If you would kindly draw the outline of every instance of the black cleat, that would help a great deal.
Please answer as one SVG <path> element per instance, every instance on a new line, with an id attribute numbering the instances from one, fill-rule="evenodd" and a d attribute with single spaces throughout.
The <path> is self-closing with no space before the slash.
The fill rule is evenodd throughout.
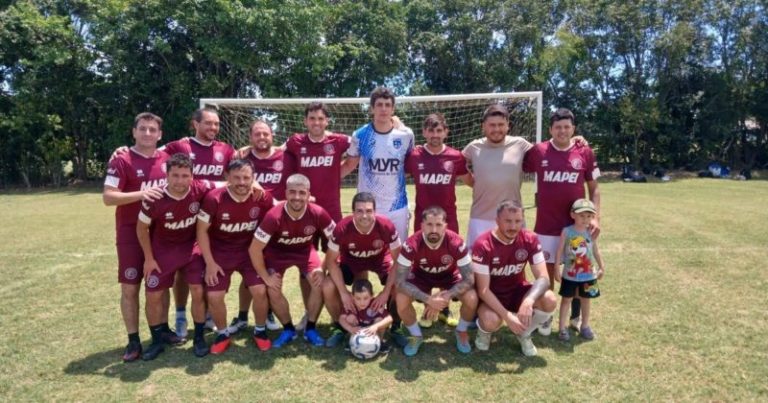
<path id="1" fill-rule="evenodd" d="M 183 344 L 187 340 L 179 336 L 175 332 L 169 331 L 164 331 L 160 334 L 160 338 L 163 343 L 174 346 Z"/>
<path id="2" fill-rule="evenodd" d="M 129 342 L 126 347 L 123 357 L 123 362 L 132 362 L 137 360 L 141 356 L 142 352 L 142 347 L 140 342 Z"/>
<path id="3" fill-rule="evenodd" d="M 163 352 L 164 352 L 164 347 L 162 343 L 155 343 L 153 342 L 142 355 L 142 359 L 145 361 L 149 361 L 153 360 Z"/>
<path id="4" fill-rule="evenodd" d="M 206 356 L 209 352 L 209 348 L 205 340 L 201 338 L 202 339 L 198 339 L 194 340 L 193 345 L 193 352 L 195 356 L 201 358 Z"/>

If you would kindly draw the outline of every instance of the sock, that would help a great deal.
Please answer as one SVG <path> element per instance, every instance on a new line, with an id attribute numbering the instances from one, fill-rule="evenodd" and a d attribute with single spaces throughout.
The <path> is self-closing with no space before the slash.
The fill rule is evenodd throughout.
<path id="1" fill-rule="evenodd" d="M 575 319 L 579 317 L 581 313 L 581 303 L 579 298 L 573 298 L 571 305 L 571 315 L 570 319 Z"/>
<path id="2" fill-rule="evenodd" d="M 238 320 L 240 321 L 247 322 L 248 320 L 248 311 L 246 310 L 244 311 L 239 311 L 238 316 Z"/>
<path id="3" fill-rule="evenodd" d="M 160 325 L 151 326 L 149 327 L 152 338 L 152 343 L 154 344 L 158 344 L 162 342 L 161 338 L 161 334 L 164 332 L 163 324 L 158 324 Z"/>
<path id="4" fill-rule="evenodd" d="M 456 331 L 463 332 L 467 331 L 468 328 L 471 323 L 470 321 L 465 321 L 462 317 L 461 319 L 460 317 L 459 322 L 456 328 Z"/>
<path id="5" fill-rule="evenodd" d="M 256 324 L 254 328 L 254 333 L 253 331 L 254 337 L 261 339 L 267 339 L 266 329 L 266 325 L 265 324 L 261 325 Z"/>
<path id="6" fill-rule="evenodd" d="M 287 330 L 295 332 L 296 331 L 295 327 L 291 321 L 288 322 L 283 324 L 284 331 L 285 330 Z"/>
<path id="7" fill-rule="evenodd" d="M 553 312 L 546 312 L 534 309 L 529 326 L 526 329 L 520 337 L 529 337 L 533 331 L 552 317 Z"/>
<path id="8" fill-rule="evenodd" d="M 195 322 L 194 325 L 194 336 L 195 340 L 204 339 L 205 322 Z"/>
<path id="9" fill-rule="evenodd" d="M 408 326 L 407 324 L 406 327 L 411 335 L 415 337 L 422 337 L 422 335 L 420 327 L 417 320 L 413 325 Z"/>
<path id="10" fill-rule="evenodd" d="M 307 330 L 311 330 L 315 329 L 316 325 L 316 322 L 314 321 L 310 321 L 308 319 L 305 327 L 305 331 Z"/>
<path id="11" fill-rule="evenodd" d="M 128 336 L 129 343 L 140 343 L 139 333 L 137 332 L 133 333 L 129 333 Z"/>
<path id="12" fill-rule="evenodd" d="M 183 306 L 176 308 L 176 314 L 177 318 L 180 317 L 185 317 L 186 315 L 186 308 Z"/>
<path id="13" fill-rule="evenodd" d="M 217 339 L 222 336 L 227 337 L 229 337 L 230 336 L 227 328 L 226 328 L 222 330 L 217 330 Z"/>
<path id="14" fill-rule="evenodd" d="M 168 332 L 172 332 L 171 331 L 169 327 L 168 322 L 165 322 L 157 325 L 162 327 L 162 331 Z"/>

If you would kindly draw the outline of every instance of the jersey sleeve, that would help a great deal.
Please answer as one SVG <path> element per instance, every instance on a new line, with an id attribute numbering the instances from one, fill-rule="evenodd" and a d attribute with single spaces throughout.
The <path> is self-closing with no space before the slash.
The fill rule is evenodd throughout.
<path id="1" fill-rule="evenodd" d="M 141 202 L 141 205 L 138 217 L 138 220 L 147 225 L 151 224 L 152 220 L 154 203 L 146 200 Z"/>
<path id="2" fill-rule="evenodd" d="M 216 200 L 210 192 L 204 197 L 203 202 L 197 215 L 197 219 L 208 224 L 212 223 L 212 217 L 216 216 L 218 204 Z"/>
<path id="3" fill-rule="evenodd" d="M 279 219 L 274 215 L 276 214 L 271 214 L 273 210 L 270 210 L 265 216 L 261 223 L 258 227 L 254 233 L 254 238 L 261 242 L 267 244 L 271 238 L 272 234 L 278 229 L 279 225 Z M 272 209 L 278 208 L 277 206 Z"/>
<path id="4" fill-rule="evenodd" d="M 454 163 L 455 171 L 455 175 L 457 176 L 461 176 L 466 174 L 470 172 L 468 170 L 466 158 L 460 153 L 457 154 L 455 165 Z"/>
<path id="5" fill-rule="evenodd" d="M 391 250 L 396 249 L 402 246 L 397 230 L 393 223 L 389 219 L 385 219 L 380 221 L 381 225 L 381 232 L 382 238 L 389 241 L 389 249 Z"/>
<path id="6" fill-rule="evenodd" d="M 118 157 L 110 161 L 108 166 L 104 184 L 106 186 L 116 188 L 122 191 L 125 187 L 126 183 L 127 174 L 123 158 Z"/>
<path id="7" fill-rule="evenodd" d="M 585 177 L 586 181 L 593 181 L 599 178 L 601 175 L 596 158 L 592 149 L 586 146 L 583 153 L 584 155 L 587 168 L 585 173 Z"/>
<path id="8" fill-rule="evenodd" d="M 289 138 L 284 145 L 283 156 L 282 154 L 283 169 L 282 173 L 285 178 L 289 177 L 289 176 L 298 171 L 298 164 L 299 158 L 296 151 L 299 146 L 296 133 Z"/>
<path id="9" fill-rule="evenodd" d="M 330 237 L 328 237 L 328 242 L 327 247 L 331 250 L 338 253 L 340 250 L 340 240 L 343 234 L 343 229 L 341 225 L 337 225 L 334 229 Z"/>
<path id="10" fill-rule="evenodd" d="M 359 157 L 360 153 L 359 130 L 356 130 L 350 138 L 350 142 L 349 146 L 347 150 L 347 155 L 350 157 Z"/>
<path id="11" fill-rule="evenodd" d="M 461 237 L 457 235 L 458 236 L 453 237 L 451 241 L 453 254 L 456 261 L 457 266 L 461 267 L 462 266 L 469 265 L 472 261 L 465 243 Z"/>
<path id="12" fill-rule="evenodd" d="M 523 163 L 523 172 L 530 173 L 535 172 L 539 154 L 539 150 L 538 146 L 535 146 L 529 150 L 524 154 Z"/>
<path id="13" fill-rule="evenodd" d="M 398 257 L 397 262 L 402 265 L 407 267 L 411 267 L 416 253 L 416 249 L 412 241 L 413 238 L 409 238 L 403 245 L 401 252 Z"/>
<path id="14" fill-rule="evenodd" d="M 320 208 L 319 210 L 318 219 L 319 228 L 322 228 L 324 234 L 328 239 L 332 236 L 335 227 L 335 223 L 328 213 L 324 209 Z"/>
<path id="15" fill-rule="evenodd" d="M 529 258 L 529 262 L 531 265 L 536 264 L 543 263 L 546 261 L 542 247 L 537 237 L 534 233 L 530 233 L 526 243 L 528 251 Z"/>
<path id="16" fill-rule="evenodd" d="M 472 247 L 472 268 L 475 273 L 489 275 L 490 263 L 488 259 L 487 260 L 488 252 L 482 238 L 477 239 Z"/>

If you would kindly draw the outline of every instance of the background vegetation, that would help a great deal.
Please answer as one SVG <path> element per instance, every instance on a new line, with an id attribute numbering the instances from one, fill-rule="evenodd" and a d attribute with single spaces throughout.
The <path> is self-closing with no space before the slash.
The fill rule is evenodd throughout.
<path id="1" fill-rule="evenodd" d="M 641 0 L 628 2 L 603 0 L 448 0 L 332 0 L 211 0 L 8 0 L 0 2 L 0 187 L 60 184 L 71 178 L 83 180 L 102 176 L 101 164 L 115 146 L 128 143 L 131 118 L 146 109 L 166 118 L 165 141 L 187 135 L 187 119 L 200 97 L 300 97 L 363 96 L 377 85 L 389 85 L 402 95 L 543 90 L 546 108 L 569 107 L 578 113 L 581 131 L 598 150 L 601 163 L 630 163 L 636 167 L 700 168 L 711 159 L 736 167 L 761 168 L 768 162 L 768 16 L 764 0 Z"/>

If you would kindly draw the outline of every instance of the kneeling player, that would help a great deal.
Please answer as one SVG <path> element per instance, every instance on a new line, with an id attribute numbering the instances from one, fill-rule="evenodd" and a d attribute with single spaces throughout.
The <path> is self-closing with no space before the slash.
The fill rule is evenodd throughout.
<path id="1" fill-rule="evenodd" d="M 412 336 L 403 352 L 408 356 L 415 356 L 423 342 L 423 338 L 413 305 L 415 299 L 425 304 L 425 317 L 434 321 L 440 311 L 447 307 L 452 299 L 459 299 L 461 303 L 459 323 L 456 328 L 456 346 L 461 353 L 471 352 L 467 329 L 475 315 L 478 301 L 477 296 L 473 288 L 474 281 L 470 264 L 471 260 L 464 242 L 458 234 L 447 229 L 446 213 L 441 207 L 429 207 L 423 211 L 421 230 L 408 238 L 397 261 L 397 311 Z M 442 290 L 435 294 L 429 294 L 434 287 Z"/>
<path id="2" fill-rule="evenodd" d="M 385 306 L 374 307 L 373 289 L 372 284 L 366 279 L 356 279 L 352 285 L 352 293 L 353 303 L 351 309 L 346 307 L 339 319 L 340 324 L 345 330 L 351 334 L 355 334 L 361 332 L 370 336 L 377 335 L 382 341 L 380 347 L 379 352 L 385 354 L 389 352 L 389 345 L 383 341 L 383 334 L 393 321 L 392 317 L 389 313 Z"/>
<path id="3" fill-rule="evenodd" d="M 370 270 L 377 274 L 384 288 L 373 300 L 373 309 L 385 308 L 391 303 L 390 309 L 394 310 L 394 294 L 395 276 L 390 274 L 392 262 L 399 255 L 400 243 L 397 231 L 391 221 L 385 217 L 375 213 L 376 203 L 374 196 L 366 191 L 355 195 L 352 202 L 353 214 L 341 220 L 334 230 L 328 244 L 325 261 L 329 274 L 323 285 L 323 293 L 326 306 L 334 324 L 331 334 L 325 345 L 332 348 L 344 340 L 344 328 L 338 322 L 342 308 L 349 310 L 354 306 L 353 299 L 345 285 L 351 285 L 353 280 L 366 279 Z M 394 319 L 393 338 L 398 345 L 404 346 L 407 341 L 400 328 L 399 317 Z"/>
<path id="4" fill-rule="evenodd" d="M 518 337 L 524 356 L 535 356 L 537 351 L 531 340 L 531 332 L 549 321 L 556 307 L 556 298 L 553 292 L 549 290 L 549 281 L 544 256 L 536 234 L 524 228 L 523 210 L 519 203 L 506 200 L 497 207 L 496 228 L 481 234 L 472 246 L 472 259 L 478 293 L 481 301 L 478 310 L 478 332 L 475 344 L 478 350 L 489 350 L 491 335 L 504 324 Z M 535 279 L 532 284 L 527 282 L 524 271 L 526 263 L 530 263 L 532 273 Z"/>
<path id="5" fill-rule="evenodd" d="M 296 338 L 296 329 L 291 318 L 288 302 L 283 293 L 282 286 L 285 271 L 294 265 L 310 280 L 311 289 L 306 308 L 308 319 L 304 332 L 304 339 L 312 345 L 321 346 L 326 343 L 316 330 L 316 323 L 322 307 L 322 284 L 325 278 L 320 259 L 314 246 L 314 239 L 321 230 L 328 238 L 333 231 L 335 223 L 323 208 L 309 201 L 310 195 L 310 183 L 306 176 L 299 174 L 293 174 L 286 180 L 286 201 L 281 203 L 270 209 L 257 229 L 249 250 L 252 263 L 267 286 L 270 306 L 283 325 L 283 331 L 273 343 L 274 348 L 279 348 Z"/>

